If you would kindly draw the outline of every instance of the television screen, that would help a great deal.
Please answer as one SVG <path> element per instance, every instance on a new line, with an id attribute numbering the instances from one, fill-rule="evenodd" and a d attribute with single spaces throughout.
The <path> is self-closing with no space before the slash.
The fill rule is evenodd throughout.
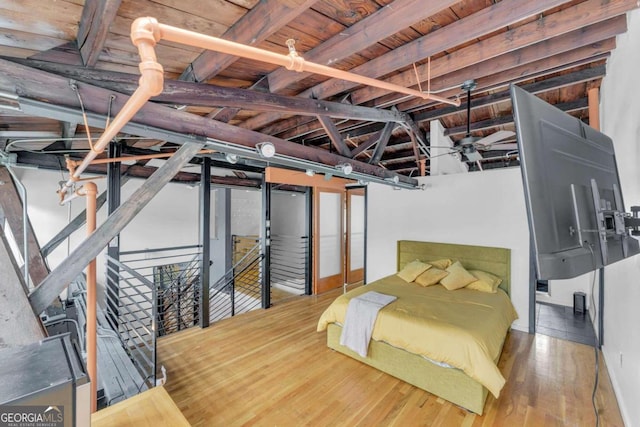
<path id="1" fill-rule="evenodd" d="M 635 238 L 631 237 L 625 226 L 625 213 L 612 140 L 604 134 L 520 88 L 512 84 L 511 95 L 530 231 L 533 239 L 538 279 L 542 280 L 571 278 L 594 270 L 640 252 L 640 246 Z"/>

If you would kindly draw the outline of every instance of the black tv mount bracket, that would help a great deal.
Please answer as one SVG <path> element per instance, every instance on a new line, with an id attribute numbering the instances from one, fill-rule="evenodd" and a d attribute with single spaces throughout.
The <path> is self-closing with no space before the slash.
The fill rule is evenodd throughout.
<path id="1" fill-rule="evenodd" d="M 609 238 L 621 239 L 623 253 L 626 258 L 628 255 L 628 240 L 633 236 L 640 236 L 640 206 L 635 206 L 631 207 L 631 214 L 615 208 L 622 207 L 622 200 L 618 185 L 613 185 L 614 201 L 615 206 L 608 200 L 602 199 L 595 179 L 590 179 L 593 205 L 596 215 L 596 229 L 584 229 L 581 224 L 578 209 L 576 194 L 576 186 L 571 183 L 571 188 L 575 218 L 576 222 L 576 228 L 570 227 L 571 236 L 577 232 L 580 242 L 584 241 L 582 233 L 597 233 L 602 261 L 604 265 L 608 264 L 608 251 L 607 242 Z"/>
<path id="2" fill-rule="evenodd" d="M 620 191 L 617 185 L 613 185 L 615 207 L 612 209 L 611 202 L 604 199 L 601 199 L 596 180 L 590 179 L 594 205 L 597 217 L 597 225 L 603 262 L 608 263 L 608 255 L 606 242 L 608 237 L 619 236 L 622 240 L 623 257 L 628 257 L 628 248 L 629 230 L 631 235 L 640 236 L 640 207 L 636 206 L 632 207 L 632 215 L 616 208 L 622 207 L 622 200 Z"/>
<path id="3" fill-rule="evenodd" d="M 626 227 L 631 229 L 631 234 L 634 236 L 640 236 L 640 206 L 631 206 L 631 216 L 625 216 L 624 220 Z"/>

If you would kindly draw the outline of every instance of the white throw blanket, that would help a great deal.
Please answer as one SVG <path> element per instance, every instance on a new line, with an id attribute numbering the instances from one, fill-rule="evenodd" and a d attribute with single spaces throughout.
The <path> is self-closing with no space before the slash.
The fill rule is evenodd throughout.
<path id="1" fill-rule="evenodd" d="M 340 344 L 347 347 L 357 353 L 362 357 L 367 357 L 368 348 L 372 333 L 378 313 L 382 308 L 394 301 L 398 297 L 379 293 L 374 291 L 370 291 L 363 294 L 350 300 L 347 309 L 342 332 L 340 340 Z"/>

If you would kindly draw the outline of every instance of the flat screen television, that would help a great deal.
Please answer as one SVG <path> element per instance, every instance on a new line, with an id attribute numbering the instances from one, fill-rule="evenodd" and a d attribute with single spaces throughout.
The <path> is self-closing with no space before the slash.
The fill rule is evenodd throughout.
<path id="1" fill-rule="evenodd" d="M 635 218 L 625 212 L 613 143 L 609 137 L 570 115 L 512 84 L 511 95 L 530 231 L 533 241 L 537 274 L 539 280 L 572 278 L 640 253 L 640 246 L 628 229 Z"/>

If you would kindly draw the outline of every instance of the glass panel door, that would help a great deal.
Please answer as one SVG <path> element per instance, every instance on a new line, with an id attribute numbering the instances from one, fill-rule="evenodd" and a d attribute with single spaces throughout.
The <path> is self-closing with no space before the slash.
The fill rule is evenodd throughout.
<path id="1" fill-rule="evenodd" d="M 317 189 L 315 199 L 315 218 L 316 232 L 314 233 L 317 237 L 315 243 L 315 268 L 314 293 L 319 293 L 344 285 L 344 257 L 343 224 L 344 192 Z"/>
<path id="2" fill-rule="evenodd" d="M 346 240 L 347 244 L 346 259 L 347 270 L 346 279 L 346 283 L 351 284 L 364 280 L 365 241 L 365 198 L 364 189 L 359 188 L 357 189 L 349 189 L 347 192 L 347 208 L 346 213 L 347 233 Z"/>

